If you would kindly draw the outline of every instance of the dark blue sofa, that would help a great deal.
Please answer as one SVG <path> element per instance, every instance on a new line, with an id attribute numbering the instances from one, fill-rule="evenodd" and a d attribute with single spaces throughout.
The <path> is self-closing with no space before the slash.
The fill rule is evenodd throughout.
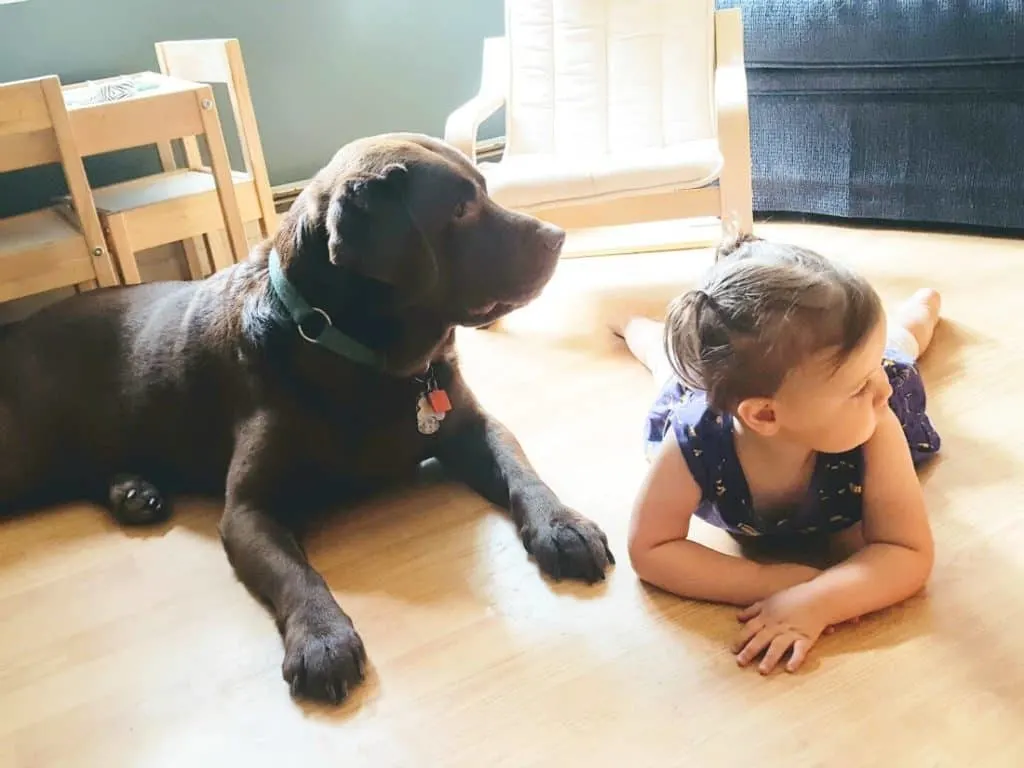
<path id="1" fill-rule="evenodd" d="M 755 211 L 788 212 L 899 222 L 1024 229 L 1024 0 L 718 0 L 719 8 L 743 8 L 751 124 Z"/>

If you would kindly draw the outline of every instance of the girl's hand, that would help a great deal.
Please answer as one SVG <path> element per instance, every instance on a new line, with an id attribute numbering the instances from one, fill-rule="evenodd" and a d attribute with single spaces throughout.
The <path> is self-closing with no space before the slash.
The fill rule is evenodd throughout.
<path id="1" fill-rule="evenodd" d="M 820 618 L 802 585 L 779 592 L 767 599 L 755 603 L 739 613 L 737 618 L 745 624 L 733 648 L 740 666 L 747 666 L 764 651 L 764 657 L 759 665 L 759 673 L 770 674 L 789 651 L 790 657 L 784 668 L 789 672 L 795 672 L 805 660 L 811 648 L 826 628 L 826 622 Z"/>

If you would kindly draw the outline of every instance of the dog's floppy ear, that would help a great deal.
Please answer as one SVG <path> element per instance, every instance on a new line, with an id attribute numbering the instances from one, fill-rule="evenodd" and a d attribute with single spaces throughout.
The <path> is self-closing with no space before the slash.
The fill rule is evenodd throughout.
<path id="1" fill-rule="evenodd" d="M 281 219 L 277 231 L 272 238 L 274 246 L 286 262 L 290 263 L 297 257 L 308 266 L 329 263 L 328 236 L 324 213 L 328 203 L 328 196 L 315 180 L 302 190 L 288 211 Z"/>
<path id="2" fill-rule="evenodd" d="M 383 223 L 391 232 L 409 230 L 411 223 L 403 208 L 408 176 L 407 166 L 395 163 L 387 166 L 378 173 L 357 175 L 344 180 L 331 198 L 325 216 L 331 262 L 337 265 L 361 267 L 360 271 L 370 277 L 382 279 L 385 275 L 367 274 L 366 269 L 380 273 L 387 265 L 373 264 L 378 254 L 367 252 L 378 250 L 375 240 L 383 233 L 379 231 Z"/>
<path id="3" fill-rule="evenodd" d="M 327 214 L 327 221 L 329 226 L 331 261 L 337 264 L 343 262 L 346 256 L 346 249 L 359 247 L 361 240 L 365 240 L 373 223 L 372 219 L 383 215 L 398 214 L 402 211 L 407 190 L 408 170 L 404 164 L 394 163 L 385 166 L 379 173 L 358 175 L 347 179 L 341 183 L 339 192 L 332 196 Z"/>
<path id="4" fill-rule="evenodd" d="M 356 175 L 341 182 L 332 195 L 325 216 L 329 257 L 333 264 L 353 269 L 362 275 L 394 286 L 403 292 L 426 287 L 436 279 L 437 266 L 423 234 L 414 220 L 408 206 L 409 169 L 402 163 L 390 163 L 375 173 Z"/>

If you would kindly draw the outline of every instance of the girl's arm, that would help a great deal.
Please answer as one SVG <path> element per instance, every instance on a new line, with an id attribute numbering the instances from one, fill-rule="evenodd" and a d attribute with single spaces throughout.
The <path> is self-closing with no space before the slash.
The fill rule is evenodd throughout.
<path id="1" fill-rule="evenodd" d="M 786 670 L 796 671 L 825 628 L 898 603 L 924 588 L 933 564 L 933 544 L 923 496 L 901 426 L 892 411 L 886 408 L 873 437 L 864 446 L 865 467 L 863 509 L 864 548 L 843 562 L 825 571 L 809 582 L 788 588 L 747 608 L 738 615 L 744 626 L 734 646 L 740 665 L 747 665 L 764 652 L 759 668 L 764 675 L 771 672 L 787 652 L 792 651 Z"/>
<path id="2" fill-rule="evenodd" d="M 843 562 L 827 570 L 801 589 L 826 625 L 839 623 L 901 602 L 922 589 L 930 576 L 934 557 L 933 542 L 921 486 L 915 470 L 902 428 L 893 412 L 886 408 L 874 435 L 864 446 L 863 533 L 866 546 Z"/>
<path id="3" fill-rule="evenodd" d="M 780 564 L 762 565 L 744 558 L 727 555 L 687 539 L 691 518 L 701 501 L 701 492 L 674 440 L 666 438 L 640 490 L 634 507 L 629 534 L 629 554 L 634 570 L 643 581 L 684 597 L 746 606 L 787 588 L 811 580 L 820 573 L 816 568 L 797 564 Z"/>

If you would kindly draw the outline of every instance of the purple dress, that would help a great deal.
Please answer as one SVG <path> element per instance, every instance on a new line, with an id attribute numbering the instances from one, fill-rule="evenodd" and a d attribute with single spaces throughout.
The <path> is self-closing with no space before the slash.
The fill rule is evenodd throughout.
<path id="1" fill-rule="evenodd" d="M 650 457 L 671 431 L 695 480 L 702 491 L 702 501 L 695 514 L 706 522 L 740 536 L 779 536 L 839 531 L 854 524 L 862 518 L 863 455 L 861 447 L 839 454 L 818 453 L 805 501 L 787 515 L 763 517 L 754 510 L 748 485 L 735 450 L 732 414 L 715 412 L 707 403 L 705 393 L 687 389 L 674 378 L 661 391 L 647 417 L 646 446 Z M 915 466 L 919 466 L 939 451 L 940 439 L 926 414 L 926 396 L 920 373 L 912 360 L 894 349 L 886 349 L 883 365 L 893 390 L 889 404 L 903 427 Z"/>

